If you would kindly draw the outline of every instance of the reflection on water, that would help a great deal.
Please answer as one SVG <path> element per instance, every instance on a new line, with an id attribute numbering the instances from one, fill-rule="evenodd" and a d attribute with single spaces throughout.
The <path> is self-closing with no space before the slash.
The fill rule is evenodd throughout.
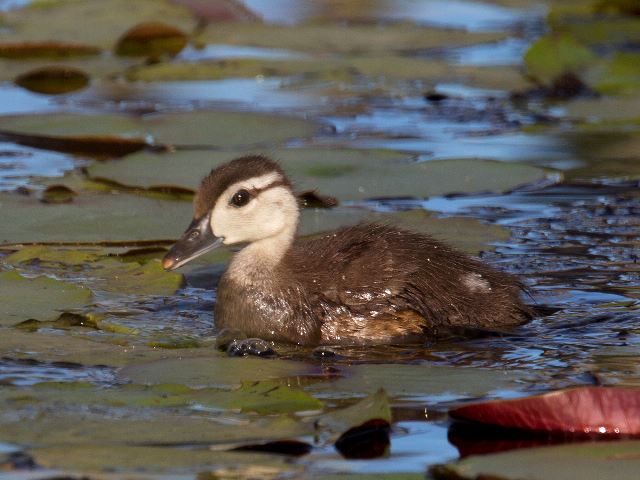
<path id="1" fill-rule="evenodd" d="M 0 84 L 0 115 L 43 112 L 52 110 L 56 108 L 56 100 L 50 96 L 33 93 L 9 83 Z"/>
<path id="2" fill-rule="evenodd" d="M 0 141 L 0 191 L 16 189 L 16 187 L 27 186 L 31 183 L 33 176 L 60 177 L 66 172 L 85 162 L 75 160 L 69 156 L 53 152 L 38 150 Z"/>
<path id="3" fill-rule="evenodd" d="M 66 362 L 43 362 L 26 358 L 22 359 L 0 358 L 0 385 L 30 386 L 43 382 L 89 382 L 108 385 L 114 382 L 115 378 L 113 370 L 105 367 L 92 367 Z"/>
<path id="4" fill-rule="evenodd" d="M 102 82 L 67 99 L 66 104 L 73 108 L 107 109 L 116 111 L 151 112 L 170 110 L 212 109 L 217 108 L 250 111 L 302 111 L 312 107 L 317 108 L 324 102 L 319 96 L 299 90 L 286 90 L 287 81 L 279 78 L 239 78 L 207 81 L 163 82 L 132 84 L 124 84 L 116 82 Z"/>
<path id="5" fill-rule="evenodd" d="M 303 59 L 309 57 L 301 53 L 288 50 L 231 45 L 215 44 L 209 44 L 201 48 L 195 48 L 191 46 L 187 46 L 177 57 L 178 60 L 194 62 L 204 60 L 214 60 L 238 58 L 263 59 L 280 60 Z"/>

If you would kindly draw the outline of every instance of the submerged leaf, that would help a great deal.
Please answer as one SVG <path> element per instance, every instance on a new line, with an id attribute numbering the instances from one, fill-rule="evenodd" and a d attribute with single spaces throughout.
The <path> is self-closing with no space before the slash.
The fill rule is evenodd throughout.
<path id="1" fill-rule="evenodd" d="M 30 71 L 19 76 L 15 80 L 15 84 L 33 92 L 54 95 L 68 93 L 83 89 L 89 84 L 89 76 L 81 70 L 72 67 L 54 66 L 49 66 Z"/>
<path id="2" fill-rule="evenodd" d="M 537 396 L 508 400 L 499 400 L 466 405 L 450 410 L 449 415 L 455 419 L 472 421 L 495 426 L 533 431 L 590 435 L 592 434 L 613 436 L 626 435 L 640 435 L 640 418 L 637 414 L 640 410 L 640 389 L 632 389 L 601 387 L 579 387 L 571 389 L 552 392 Z"/>

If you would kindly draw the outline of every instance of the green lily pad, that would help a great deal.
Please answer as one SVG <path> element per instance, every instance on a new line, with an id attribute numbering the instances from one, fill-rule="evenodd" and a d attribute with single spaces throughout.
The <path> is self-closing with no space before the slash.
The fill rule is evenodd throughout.
<path id="1" fill-rule="evenodd" d="M 585 125 L 591 129 L 596 127 L 605 130 L 613 130 L 617 127 L 627 128 L 629 124 L 640 125 L 640 95 L 636 95 L 622 98 L 608 97 L 581 99 L 575 99 L 569 102 L 565 106 L 565 114 L 569 119 L 584 122 L 590 122 Z"/>
<path id="2" fill-rule="evenodd" d="M 616 479 L 627 480 L 636 479 L 640 465 L 640 441 L 618 441 L 614 442 L 591 442 L 549 447 L 515 450 L 503 453 L 473 456 L 452 464 L 441 466 L 431 470 L 431 475 L 436 479 L 468 479 L 487 478 L 543 480 L 571 480 L 577 478 L 586 480 L 608 478 L 614 471 Z"/>
<path id="3" fill-rule="evenodd" d="M 162 359 L 181 358 L 188 358 L 197 355 L 201 359 L 209 354 L 210 361 L 214 361 L 221 355 L 212 349 L 196 348 L 192 349 L 170 350 L 159 349 L 139 344 L 132 346 L 126 342 L 112 343 L 90 336 L 53 334 L 49 332 L 29 332 L 13 328 L 3 330 L 0 336 L 0 350 L 6 356 L 14 358 L 24 358 L 50 362 L 69 362 L 87 365 L 104 365 L 112 367 L 117 367 L 154 361 Z"/>
<path id="4" fill-rule="evenodd" d="M 187 9 L 165 0 L 137 0 L 134 9 L 127 0 L 63 0 L 58 2 L 35 2 L 24 7 L 6 12 L 4 21 L 12 27 L 12 41 L 45 41 L 54 40 L 64 42 L 79 42 L 107 49 L 114 45 L 120 35 L 135 25 L 142 22 L 171 20 L 172 24 L 185 31 L 191 31 L 196 25 L 197 21 Z"/>
<path id="5" fill-rule="evenodd" d="M 339 150 L 321 149 L 286 149 L 272 152 L 271 156 L 278 160 L 299 190 L 316 189 L 323 194 L 336 197 L 340 200 L 353 200 L 380 197 L 414 197 L 421 198 L 452 193 L 470 193 L 484 191 L 505 191 L 520 185 L 535 182 L 545 178 L 546 172 L 540 168 L 512 163 L 472 159 L 448 160 L 414 163 L 406 155 L 388 151 Z M 88 168 L 88 174 L 94 179 L 105 179 L 122 185 L 149 188 L 170 184 L 193 190 L 197 188 L 201 180 L 212 168 L 222 164 L 237 155 L 227 152 L 179 152 L 171 155 L 135 154 L 121 162 L 95 163 Z"/>
<path id="6" fill-rule="evenodd" d="M 96 288 L 103 291 L 128 294 L 145 295 L 171 295 L 184 285 L 184 278 L 181 273 L 167 272 L 163 269 L 158 258 L 141 265 L 134 262 L 122 262 L 115 260 L 107 259 L 96 264 L 97 270 L 90 274 L 98 277 Z"/>
<path id="7" fill-rule="evenodd" d="M 74 405 L 101 405 L 107 407 L 147 408 L 188 407 L 195 405 L 218 409 L 229 409 L 266 415 L 287 413 L 299 411 L 321 410 L 324 404 L 301 390 L 287 386 L 280 382 L 269 380 L 243 382 L 239 388 L 232 390 L 223 390 L 211 388 L 193 389 L 180 384 L 163 384 L 147 386 L 132 384 L 109 388 L 97 387 L 87 383 L 67 383 L 45 382 L 28 389 L 22 388 L 8 388 L 0 392 L 0 401 L 4 402 L 6 408 L 10 408 L 12 402 L 19 401 L 23 404 L 30 403 L 36 405 L 56 404 L 60 410 L 73 408 Z"/>
<path id="8" fill-rule="evenodd" d="M 193 475 L 204 471 L 224 474 L 230 472 L 246 478 L 265 478 L 278 475 L 288 476 L 295 475 L 301 468 L 294 465 L 285 457 L 281 457 L 256 453 L 213 451 L 206 449 L 191 449 L 156 446 L 145 446 L 90 444 L 87 445 L 57 446 L 31 449 L 27 451 L 37 464 L 45 468 L 68 471 L 91 472 L 99 472 L 99 478 L 128 479 L 155 479 L 148 474 L 163 474 L 160 478 L 168 479 L 171 472 L 170 478 L 193 478 Z M 112 477 L 108 473 L 115 469 L 119 472 Z"/>
<path id="9" fill-rule="evenodd" d="M 41 42 L 0 42 L 0 58 L 20 59 L 33 58 L 40 58 L 55 59 L 82 56 L 82 57 L 96 55 L 100 53 L 100 49 L 95 47 L 74 43 L 68 43 L 53 41 L 45 41 Z"/>
<path id="10" fill-rule="evenodd" d="M 508 229 L 499 225 L 482 223 L 478 220 L 466 217 L 457 217 L 439 218 L 426 210 L 413 210 L 402 212 L 374 214 L 370 218 L 375 221 L 393 225 L 402 228 L 430 235 L 444 242 L 452 245 L 471 254 L 477 254 L 481 251 L 493 250 L 492 244 L 507 241 L 511 234 Z"/>
<path id="11" fill-rule="evenodd" d="M 383 389 L 379 389 L 378 391 L 362 399 L 353 405 L 342 409 L 327 413 L 314 420 L 319 426 L 329 428 L 335 432 L 344 432 L 350 428 L 358 426 L 369 420 L 376 419 L 386 420 L 390 424 L 392 421 L 391 410 L 388 397 L 386 393 Z"/>
<path id="12" fill-rule="evenodd" d="M 198 40 L 202 43 L 216 43 L 236 45 L 245 45 L 272 48 L 283 48 L 300 51 L 319 53 L 375 53 L 467 45 L 484 42 L 493 42 L 505 38 L 503 33 L 477 32 L 470 32 L 462 30 L 425 28 L 412 24 L 392 24 L 383 26 L 359 24 L 311 24 L 291 26 L 284 26 L 265 23 L 216 23 L 208 26 Z"/>
<path id="13" fill-rule="evenodd" d="M 179 237 L 184 227 L 192 216 L 191 205 L 185 202 L 153 199 L 133 195 L 121 194 L 117 195 L 96 193 L 78 195 L 72 204 L 60 204 L 44 205 L 34 198 L 0 193 L 0 224 L 12 225 L 12 229 L 4 229 L 0 234 L 0 243 L 71 242 L 69 243 L 90 242 L 174 239 Z"/>
<path id="14" fill-rule="evenodd" d="M 174 444 L 207 444 L 258 441 L 296 437 L 311 433 L 312 427 L 284 416 L 260 418 L 243 422 L 241 426 L 212 421 L 206 417 L 172 414 L 164 410 L 152 416 L 148 415 L 144 418 L 118 418 L 109 413 L 105 415 L 84 415 L 80 423 L 76 412 L 61 412 L 56 415 L 46 415 L 41 418 L 26 420 L 5 419 L 0 421 L 0 441 L 9 441 L 13 443 L 46 446 L 62 445 L 111 444 L 144 445 L 155 444 L 159 445 Z"/>
<path id="15" fill-rule="evenodd" d="M 323 403 L 301 390 L 295 389 L 274 381 L 265 380 L 254 382 L 243 382 L 240 388 L 231 392 L 225 392 L 227 399 L 218 403 L 214 399 L 214 403 L 221 404 L 226 408 L 239 409 L 246 412 L 254 412 L 260 414 L 272 414 L 302 411 L 318 410 L 322 408 Z M 201 398 L 206 401 L 207 395 L 195 395 L 195 400 Z"/>
<path id="16" fill-rule="evenodd" d="M 293 82 L 304 84 L 309 81 L 334 82 L 340 83 L 344 94 L 343 84 L 357 82 L 363 77 L 370 77 L 380 84 L 381 80 L 392 81 L 414 80 L 434 84 L 442 82 L 461 81 L 475 87 L 510 91 L 521 91 L 531 86 L 518 68 L 509 66 L 485 67 L 458 65 L 452 66 L 441 60 L 385 55 L 377 55 L 322 58 L 322 61 L 305 59 L 291 60 L 256 59 L 227 59 L 219 61 L 176 62 L 134 66 L 126 71 L 125 77 L 131 81 L 155 82 L 162 81 L 199 81 L 261 76 L 266 77 L 293 77 Z"/>
<path id="17" fill-rule="evenodd" d="M 545 85 L 552 85 L 554 80 L 566 73 L 579 74 L 594 61 L 595 57 L 590 50 L 569 36 L 565 35 L 557 35 L 543 37 L 536 41 L 525 54 L 524 59 L 528 73 L 539 82 Z"/>
<path id="18" fill-rule="evenodd" d="M 14 133 L 65 137 L 108 136 L 121 136 L 127 138 L 142 138 L 151 136 L 156 144 L 193 145 L 224 147 L 247 145 L 278 145 L 289 139 L 307 137 L 317 132 L 319 125 L 310 121 L 260 114 L 205 111 L 198 111 L 144 116 L 139 118 L 122 115 L 43 114 L 21 115 L 0 117 L 0 129 Z"/>
<path id="19" fill-rule="evenodd" d="M 181 383 L 192 386 L 225 386 L 238 385 L 246 381 L 259 381 L 305 374 L 309 373 L 310 367 L 305 363 L 276 359 L 238 358 L 227 357 L 221 354 L 213 358 L 206 357 L 200 358 L 170 359 L 156 362 L 142 363 L 125 368 L 120 371 L 119 376 L 124 379 L 143 384 Z"/>
<path id="20" fill-rule="evenodd" d="M 81 308 L 87 305 L 91 300 L 92 295 L 90 289 L 46 277 L 26 278 L 15 272 L 0 272 L 0 326 L 12 325 L 28 319 L 49 320 L 56 318 L 63 310 Z"/>
<path id="21" fill-rule="evenodd" d="M 623 94 L 626 95 L 638 93 L 640 90 L 640 54 L 630 53 L 618 53 L 606 67 L 601 79 L 596 85 L 596 90 L 604 94 L 617 95 Z"/>
<path id="22" fill-rule="evenodd" d="M 45 246 L 27 246 L 1 259 L 3 263 L 17 264 L 35 261 L 76 266 L 96 261 L 98 257 L 99 250 L 81 250 L 65 248 L 53 248 Z"/>
<path id="23" fill-rule="evenodd" d="M 526 375 L 521 372 L 506 372 L 486 369 L 423 365 L 378 364 L 374 365 L 357 365 L 341 368 L 342 377 L 330 382 L 315 383 L 305 388 L 313 394 L 338 398 L 346 394 L 362 393 L 369 394 L 382 388 L 395 398 L 427 398 L 433 400 L 450 400 L 488 395 L 493 392 L 510 388 L 517 389 L 517 381 Z"/>

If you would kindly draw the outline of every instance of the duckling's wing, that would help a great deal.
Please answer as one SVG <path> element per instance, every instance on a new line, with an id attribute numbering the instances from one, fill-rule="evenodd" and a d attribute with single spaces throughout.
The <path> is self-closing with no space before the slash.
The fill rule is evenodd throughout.
<path id="1" fill-rule="evenodd" d="M 301 269 L 306 279 L 307 291 L 314 291 L 318 297 L 316 303 L 329 313 L 334 312 L 326 305 L 332 305 L 349 315 L 371 321 L 381 320 L 409 324 L 414 331 L 417 324 L 416 319 L 421 318 L 420 327 L 430 332 L 439 327 L 452 325 L 491 326 L 521 323 L 527 318 L 527 309 L 518 299 L 519 283 L 512 277 L 496 270 L 427 236 L 380 225 L 358 225 L 334 233 L 309 243 L 302 250 L 307 265 Z"/>

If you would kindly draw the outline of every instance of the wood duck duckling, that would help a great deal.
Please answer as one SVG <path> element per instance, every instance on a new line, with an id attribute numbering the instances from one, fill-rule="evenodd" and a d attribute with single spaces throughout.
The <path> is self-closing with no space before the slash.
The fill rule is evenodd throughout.
<path id="1" fill-rule="evenodd" d="M 428 236 L 379 224 L 362 224 L 341 229 L 317 238 L 305 240 L 295 238 L 299 217 L 299 206 L 290 182 L 278 164 L 264 156 L 244 156 L 214 169 L 202 182 L 194 200 L 194 219 L 184 234 L 165 256 L 163 262 L 164 269 L 174 269 L 221 245 L 247 244 L 234 257 L 219 283 L 215 311 L 216 328 L 241 331 L 251 337 L 309 345 L 371 344 L 414 341 L 435 335 L 439 329 L 454 327 L 494 327 L 521 324 L 530 318 L 530 309 L 518 298 L 522 287 L 514 277 L 496 270 Z"/>

